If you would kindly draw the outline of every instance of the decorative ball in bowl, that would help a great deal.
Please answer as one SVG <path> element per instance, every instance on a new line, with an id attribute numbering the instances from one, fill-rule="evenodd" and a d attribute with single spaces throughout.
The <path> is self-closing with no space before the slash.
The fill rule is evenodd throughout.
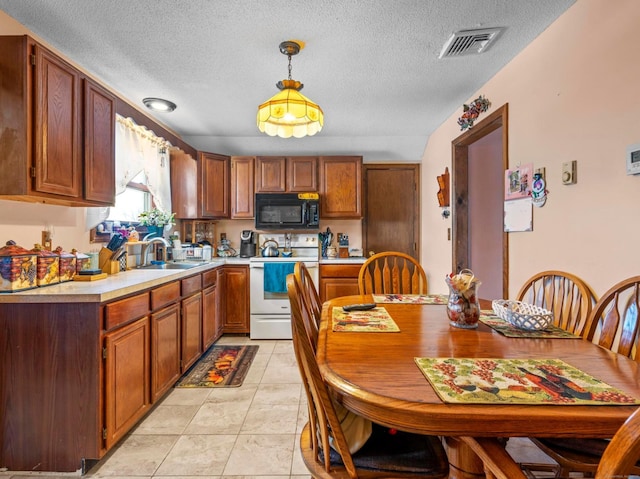
<path id="1" fill-rule="evenodd" d="M 546 330 L 553 321 L 553 313 L 550 311 L 535 305 L 519 301 L 505 300 L 494 300 L 492 303 L 494 313 L 499 317 L 519 329 L 533 331 Z"/>

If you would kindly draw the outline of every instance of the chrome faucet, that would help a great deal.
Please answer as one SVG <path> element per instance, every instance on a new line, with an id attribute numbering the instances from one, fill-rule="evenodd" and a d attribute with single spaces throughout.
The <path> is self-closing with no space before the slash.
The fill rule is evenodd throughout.
<path id="1" fill-rule="evenodd" d="M 162 237 L 157 236 L 147 239 L 150 235 L 146 235 L 143 239 L 144 244 L 142 244 L 141 251 L 141 263 L 140 268 L 148 265 L 147 259 L 148 254 L 148 250 L 151 245 L 158 242 L 162 243 L 164 245 L 163 256 L 163 261 L 166 261 L 167 255 L 167 249 L 170 245 L 168 241 Z"/>

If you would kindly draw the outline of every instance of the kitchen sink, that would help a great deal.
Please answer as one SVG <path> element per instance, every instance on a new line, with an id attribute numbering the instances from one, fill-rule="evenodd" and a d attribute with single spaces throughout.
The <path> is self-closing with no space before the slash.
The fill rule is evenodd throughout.
<path id="1" fill-rule="evenodd" d="M 175 269 L 180 270 L 193 268 L 201 265 L 204 263 L 199 263 L 177 262 L 173 263 L 169 262 L 168 263 L 158 264 L 153 264 L 145 266 L 141 269 Z"/>

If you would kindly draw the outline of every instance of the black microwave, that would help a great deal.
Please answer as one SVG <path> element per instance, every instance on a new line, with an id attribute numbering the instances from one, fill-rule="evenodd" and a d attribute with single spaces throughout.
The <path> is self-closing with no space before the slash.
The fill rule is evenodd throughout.
<path id="1" fill-rule="evenodd" d="M 319 197 L 317 193 L 280 193 L 267 194 L 259 193 L 255 195 L 255 227 L 259 230 L 286 229 L 292 230 L 307 229 L 319 229 Z"/>

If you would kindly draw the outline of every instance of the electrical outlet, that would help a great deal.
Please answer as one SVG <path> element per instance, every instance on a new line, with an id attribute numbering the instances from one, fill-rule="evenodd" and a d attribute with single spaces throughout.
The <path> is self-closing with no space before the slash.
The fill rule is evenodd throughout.
<path id="1" fill-rule="evenodd" d="M 577 184 L 577 163 L 576 159 L 571 161 L 562 163 L 562 183 L 566 185 Z"/>

